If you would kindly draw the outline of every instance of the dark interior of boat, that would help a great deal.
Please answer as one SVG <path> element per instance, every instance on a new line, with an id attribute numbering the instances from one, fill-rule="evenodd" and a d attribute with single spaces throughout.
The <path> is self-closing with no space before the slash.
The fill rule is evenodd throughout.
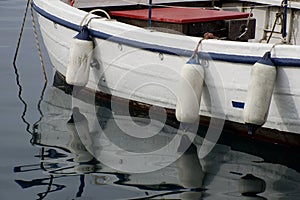
<path id="1" fill-rule="evenodd" d="M 208 5 L 207 2 L 199 2 L 177 3 L 153 5 L 151 7 L 151 19 L 149 22 L 149 6 L 145 5 L 134 5 L 114 6 L 100 7 L 104 10 L 115 20 L 143 28 L 150 28 L 154 30 L 159 31 L 178 34 L 182 34 L 191 36 L 202 37 L 208 32 L 213 34 L 215 38 L 236 41 L 247 41 L 250 39 L 254 39 L 256 22 L 255 18 L 249 13 L 234 11 L 225 11 L 217 8 L 222 5 L 220 1 L 215 1 L 213 6 Z M 94 7 L 82 8 L 82 10 L 88 11 L 88 12 L 98 8 Z M 99 12 L 94 13 L 101 16 L 106 16 L 100 12 Z"/>

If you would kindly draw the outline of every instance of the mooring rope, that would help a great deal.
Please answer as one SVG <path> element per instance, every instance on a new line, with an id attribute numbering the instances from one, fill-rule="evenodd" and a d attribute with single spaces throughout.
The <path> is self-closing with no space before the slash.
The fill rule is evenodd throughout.
<path id="1" fill-rule="evenodd" d="M 14 56 L 13 63 L 15 66 L 17 58 L 18 54 L 21 41 L 22 36 L 24 31 L 25 24 L 27 16 L 28 10 L 31 0 L 28 0 L 26 6 L 25 11 L 22 22 L 21 29 L 19 35 L 18 41 L 16 49 Z"/>
<path id="2" fill-rule="evenodd" d="M 43 73 L 44 77 L 44 84 L 43 88 L 41 92 L 40 100 L 38 102 L 37 108 L 40 114 L 40 117 L 38 121 L 37 121 L 33 124 L 33 128 L 35 128 L 37 124 L 41 121 L 44 115 L 43 114 L 41 108 L 41 103 L 43 100 L 44 95 L 47 85 L 48 81 L 46 72 L 45 67 L 41 50 L 39 41 L 36 27 L 35 23 L 34 14 L 32 6 L 30 6 L 31 14 L 31 20 L 33 28 L 33 31 L 35 39 L 37 50 L 38 50 L 39 58 Z"/>
<path id="3" fill-rule="evenodd" d="M 213 33 L 207 32 L 207 33 L 206 32 L 201 40 L 200 38 L 200 40 L 197 44 L 196 48 L 194 50 L 192 57 L 195 58 L 195 57 L 198 53 L 199 46 L 200 46 L 203 40 L 212 39 L 220 39 L 212 34 Z"/>
<path id="4" fill-rule="evenodd" d="M 112 20 L 111 19 L 110 15 L 104 10 L 102 9 L 96 9 L 92 10 L 85 15 L 80 24 L 80 28 L 82 28 L 83 25 L 88 25 L 92 19 L 99 19 L 99 17 L 94 17 L 90 18 L 86 23 L 86 21 L 89 15 L 90 15 L 96 12 L 101 12 L 105 14 L 108 20 Z"/>
<path id="5" fill-rule="evenodd" d="M 34 16 L 34 12 L 32 6 L 30 6 L 31 14 L 31 20 L 33 28 L 34 37 L 35 37 L 36 46 L 38 51 L 40 62 L 42 68 L 45 81 L 47 83 L 48 81 L 46 73 L 43 59 L 41 50 L 39 41 L 36 27 L 35 22 Z"/>

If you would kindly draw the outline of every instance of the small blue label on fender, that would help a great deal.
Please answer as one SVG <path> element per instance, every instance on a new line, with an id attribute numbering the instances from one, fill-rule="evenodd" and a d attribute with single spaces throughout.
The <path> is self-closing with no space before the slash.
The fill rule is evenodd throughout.
<path id="1" fill-rule="evenodd" d="M 245 109 L 244 108 L 245 103 L 243 102 L 232 101 L 232 106 L 235 108 Z"/>

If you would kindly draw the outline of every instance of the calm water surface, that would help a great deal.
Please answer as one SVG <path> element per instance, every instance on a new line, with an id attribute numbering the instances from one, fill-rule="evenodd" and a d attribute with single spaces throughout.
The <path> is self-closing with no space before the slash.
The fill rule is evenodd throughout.
<path id="1" fill-rule="evenodd" d="M 0 0 L 0 64 L 1 70 L 0 77 L 1 97 L 0 128 L 1 132 L 0 149 L 0 200 L 17 199 L 161 199 L 185 199 L 189 200 L 200 199 L 288 199 L 300 199 L 300 170 L 299 166 L 300 154 L 299 150 L 293 150 L 238 138 L 233 138 L 228 135 L 220 138 L 219 142 L 207 156 L 199 158 L 197 153 L 203 142 L 203 138 L 197 135 L 193 143 L 185 152 L 180 148 L 187 138 L 174 136 L 189 131 L 174 128 L 171 124 L 162 124 L 159 117 L 152 115 L 155 120 L 150 121 L 147 113 L 131 112 L 132 116 L 126 115 L 126 108 L 119 105 L 117 113 L 111 111 L 109 104 L 103 102 L 94 107 L 94 113 L 84 109 L 80 110 L 72 109 L 73 100 L 58 79 L 53 80 L 54 73 L 46 53 L 42 45 L 45 65 L 47 69 L 47 75 L 49 79 L 42 102 L 40 102 L 42 92 L 44 85 L 44 80 L 34 40 L 30 16 L 28 16 L 18 58 L 17 67 L 21 89 L 21 93 L 16 80 L 17 76 L 14 70 L 12 63 L 26 2 L 19 0 Z M 177 152 L 159 151 L 173 141 Z M 158 133 L 154 136 L 147 138 L 139 136 L 146 134 Z M 24 114 L 24 104 L 18 97 L 19 93 L 26 104 L 26 111 Z M 84 101 L 78 100 L 77 105 L 87 106 Z M 199 127 L 200 132 L 206 129 Z"/>

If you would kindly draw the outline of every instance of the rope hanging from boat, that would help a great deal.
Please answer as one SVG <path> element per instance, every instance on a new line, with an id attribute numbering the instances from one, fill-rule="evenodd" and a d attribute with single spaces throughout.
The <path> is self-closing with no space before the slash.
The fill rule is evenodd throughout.
<path id="1" fill-rule="evenodd" d="M 31 14 L 31 20 L 33 28 L 34 38 L 35 36 L 35 41 L 39 56 L 40 63 L 42 68 L 43 73 L 45 82 L 46 85 L 48 81 L 45 69 L 45 67 L 42 54 L 40 45 L 39 41 L 36 27 L 35 23 L 34 12 L 32 6 L 30 6 Z"/>
<path id="2" fill-rule="evenodd" d="M 278 20 L 281 19 L 282 21 L 281 15 L 282 17 L 282 13 L 280 12 L 278 13 L 276 13 L 276 17 L 273 25 L 269 36 L 267 40 L 267 43 L 269 43 L 271 38 L 272 38 L 274 31 L 275 33 L 275 28 Z"/>
<path id="3" fill-rule="evenodd" d="M 33 7 L 31 6 L 30 5 L 31 15 L 31 20 L 33 28 L 34 38 L 35 36 L 35 41 L 38 52 L 40 63 L 41 65 L 44 78 L 44 84 L 43 88 L 41 92 L 40 100 L 39 100 L 37 105 L 39 113 L 40 113 L 40 117 L 38 121 L 37 121 L 33 124 L 33 128 L 35 128 L 38 123 L 42 120 L 43 114 L 41 110 L 41 103 L 43 100 L 44 94 L 47 86 L 48 80 L 46 72 L 44 63 L 41 49 L 39 41 L 36 27 L 35 22 Z"/>
<path id="4" fill-rule="evenodd" d="M 86 14 L 82 20 L 80 24 L 80 27 L 83 27 L 83 25 L 88 25 L 92 19 L 98 19 L 101 17 L 92 17 L 86 22 L 87 19 L 89 15 L 90 15 L 96 12 L 101 12 L 105 14 L 107 18 L 107 19 L 111 20 L 111 17 L 110 16 L 105 10 L 101 9 L 95 9 L 91 11 Z"/>
<path id="5" fill-rule="evenodd" d="M 242 33 L 240 33 L 242 34 L 238 36 L 239 39 L 242 38 L 246 33 L 247 35 L 250 20 L 253 14 L 253 8 L 255 7 L 251 7 L 250 10 L 247 20 L 244 32 Z"/>
<path id="6" fill-rule="evenodd" d="M 197 55 L 199 47 L 203 40 L 210 39 L 218 39 L 218 37 L 214 36 L 213 33 L 208 32 L 206 33 L 205 33 L 203 37 L 198 43 L 193 53 L 192 57 L 195 58 Z"/>
<path id="7" fill-rule="evenodd" d="M 18 54 L 21 41 L 24 30 L 26 20 L 29 7 L 31 0 L 28 0 L 27 3 L 25 10 L 25 11 L 22 22 L 21 29 L 20 31 L 18 40 L 17 45 L 14 56 L 13 63 L 15 66 L 16 64 L 16 62 Z"/>

